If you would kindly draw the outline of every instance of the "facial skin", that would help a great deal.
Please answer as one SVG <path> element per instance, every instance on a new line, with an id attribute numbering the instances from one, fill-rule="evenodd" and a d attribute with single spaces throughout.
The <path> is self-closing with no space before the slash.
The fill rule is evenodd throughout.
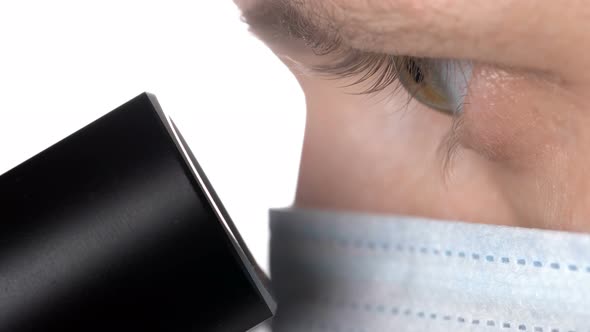
<path id="1" fill-rule="evenodd" d="M 385 54 L 473 61 L 473 69 L 460 119 L 431 109 L 415 100 L 408 103 L 408 93 L 396 91 L 395 84 L 376 95 L 357 94 L 362 86 L 343 87 L 356 79 L 340 80 L 327 78 L 310 68 L 336 61 L 333 55 L 317 55 L 310 45 L 309 35 L 293 33 L 289 28 L 293 23 L 280 17 L 280 10 L 267 10 L 269 3 L 284 0 L 236 0 L 256 34 L 268 44 L 298 78 L 307 100 L 307 120 L 296 206 L 410 215 L 482 223 L 590 232 L 590 108 L 590 69 L 590 8 L 582 1 L 561 2 L 517 0 L 472 0 L 446 1 L 424 0 L 285 0 L 288 8 L 316 28 L 315 33 L 337 38 L 344 49 Z M 450 158 L 446 148 L 450 140 L 455 144 Z"/>

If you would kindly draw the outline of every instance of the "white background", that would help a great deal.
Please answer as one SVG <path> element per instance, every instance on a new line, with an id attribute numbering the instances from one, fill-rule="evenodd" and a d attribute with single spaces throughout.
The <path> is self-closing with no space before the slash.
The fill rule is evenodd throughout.
<path id="1" fill-rule="evenodd" d="M 207 174 L 254 254 L 262 265 L 267 265 L 267 208 L 291 205 L 293 200 L 304 125 L 304 100 L 296 82 L 278 60 L 257 40 L 249 34 L 231 0 L 151 1 L 147 0 L 55 1 L 0 1 L 0 175 L 144 91 L 152 92 L 157 96 L 165 112 L 173 117 Z"/>

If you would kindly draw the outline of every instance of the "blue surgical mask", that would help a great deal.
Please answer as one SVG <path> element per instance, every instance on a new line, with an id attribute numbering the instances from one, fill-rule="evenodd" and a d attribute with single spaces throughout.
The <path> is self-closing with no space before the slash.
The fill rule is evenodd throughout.
<path id="1" fill-rule="evenodd" d="M 319 331 L 358 332 L 387 331 L 404 332 L 481 331 L 590 332 L 590 235 L 543 230 L 474 224 L 408 217 L 291 209 L 271 211 L 272 244 L 271 271 L 279 308 L 274 331 Z"/>

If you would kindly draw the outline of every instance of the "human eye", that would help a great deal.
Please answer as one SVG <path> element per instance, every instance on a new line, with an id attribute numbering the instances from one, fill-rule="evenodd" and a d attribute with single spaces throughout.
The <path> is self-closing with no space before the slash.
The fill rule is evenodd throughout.
<path id="1" fill-rule="evenodd" d="M 467 61 L 421 58 L 416 57 L 369 53 L 355 50 L 339 51 L 335 62 L 333 56 L 327 64 L 314 65 L 314 70 L 329 77 L 353 80 L 346 87 L 361 86 L 360 94 L 371 94 L 386 91 L 399 92 L 402 88 L 413 99 L 434 110 L 450 115 L 457 115 L 461 113 L 471 74 L 471 63 Z M 323 55 L 329 57 L 329 53 Z"/>
<path id="2" fill-rule="evenodd" d="M 401 57 L 396 63 L 397 73 L 399 81 L 414 99 L 431 108 L 449 114 L 461 114 L 471 74 L 471 63 L 468 61 L 446 60 L 406 57 Z"/>

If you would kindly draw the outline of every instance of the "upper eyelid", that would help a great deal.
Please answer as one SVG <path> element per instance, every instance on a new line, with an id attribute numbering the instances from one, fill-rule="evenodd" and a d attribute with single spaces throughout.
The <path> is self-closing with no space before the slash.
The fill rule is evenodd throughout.
<path id="1" fill-rule="evenodd" d="M 372 78 L 373 74 L 384 71 L 391 72 L 381 82 L 377 81 L 361 93 L 368 93 L 379 92 L 396 79 L 396 72 L 391 64 L 393 55 L 381 53 L 366 51 L 345 45 L 338 34 L 327 29 L 322 29 L 312 20 L 294 7 L 293 2 L 286 0 L 271 0 L 272 2 L 261 2 L 255 8 L 243 13 L 243 18 L 258 35 L 263 35 L 271 29 L 273 33 L 270 38 L 295 39 L 303 41 L 316 55 L 329 57 L 331 61 L 325 61 L 321 64 L 308 66 L 313 71 L 322 75 L 337 78 L 346 78 L 359 75 L 361 76 L 350 85 L 357 85 L 365 82 Z"/>
<path id="2" fill-rule="evenodd" d="M 352 94 L 372 94 L 380 92 L 390 87 L 389 91 L 395 93 L 403 86 L 398 79 L 398 66 L 411 58 L 404 56 L 399 56 L 356 49 L 344 44 L 336 33 L 331 33 L 327 30 L 322 30 L 312 21 L 292 6 L 292 2 L 283 0 L 275 0 L 271 3 L 267 3 L 243 14 L 246 20 L 254 29 L 276 29 L 288 38 L 303 40 L 317 55 L 329 57 L 318 65 L 303 64 L 314 72 L 329 78 L 342 79 L 352 79 L 343 87 L 361 86 L 363 90 Z M 417 91 L 408 91 L 410 100 Z"/>

